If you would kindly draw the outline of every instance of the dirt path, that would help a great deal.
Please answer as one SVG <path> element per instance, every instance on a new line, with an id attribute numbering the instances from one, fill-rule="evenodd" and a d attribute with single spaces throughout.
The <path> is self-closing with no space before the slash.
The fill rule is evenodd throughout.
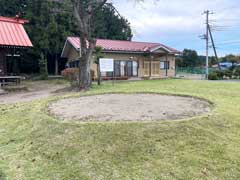
<path id="1" fill-rule="evenodd" d="M 141 121 L 182 119 L 197 116 L 210 111 L 211 109 L 209 103 L 198 99 L 186 97 L 171 96 L 167 96 L 154 94 L 109 94 L 107 95 L 101 95 L 61 100 L 55 103 L 50 106 L 50 112 L 60 118 L 64 120 L 70 120 L 93 121 Z"/>
<path id="2" fill-rule="evenodd" d="M 53 84 L 46 82 L 41 81 L 39 82 L 35 82 L 29 85 L 29 92 L 19 92 L 11 93 L 3 95 L 0 95 L 0 104 L 11 104 L 15 103 L 28 102 L 48 97 L 54 95 L 54 93 L 55 91 L 63 88 L 67 86 L 63 85 L 59 85 Z"/>

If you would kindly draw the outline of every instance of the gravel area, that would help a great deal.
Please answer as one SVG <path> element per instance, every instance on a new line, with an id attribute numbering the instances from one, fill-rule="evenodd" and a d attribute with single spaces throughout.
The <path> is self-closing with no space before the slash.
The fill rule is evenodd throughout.
<path id="1" fill-rule="evenodd" d="M 0 94 L 0 105 L 3 104 L 12 104 L 17 103 L 30 102 L 36 100 L 43 99 L 41 98 L 46 98 L 50 96 L 55 95 L 55 91 L 66 87 L 66 85 L 57 85 L 51 84 L 47 82 L 41 81 L 37 82 L 34 82 L 31 86 L 28 92 L 17 92 L 4 94 Z"/>
<path id="2" fill-rule="evenodd" d="M 104 95 L 88 96 L 84 97 L 60 100 L 50 105 L 50 113 L 54 115 L 63 120 L 95 121 L 142 121 L 165 120 L 172 120 L 183 119 L 201 115 L 210 112 L 211 108 L 209 103 L 195 98 L 188 97 L 172 96 L 153 94 L 106 94 Z"/>

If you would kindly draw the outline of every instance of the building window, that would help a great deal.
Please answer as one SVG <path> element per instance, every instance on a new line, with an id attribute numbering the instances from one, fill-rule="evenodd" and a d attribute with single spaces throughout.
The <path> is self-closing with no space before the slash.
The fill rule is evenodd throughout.
<path id="1" fill-rule="evenodd" d="M 72 61 L 70 62 L 69 63 L 69 67 L 72 68 L 78 68 L 79 66 L 79 61 Z"/>
<path id="2" fill-rule="evenodd" d="M 106 76 L 109 77 L 113 77 L 113 72 L 106 72 Z"/>
<path id="3" fill-rule="evenodd" d="M 115 60 L 114 63 L 114 76 L 117 77 L 122 77 L 126 76 L 131 77 L 137 77 L 138 75 L 138 62 L 136 61 L 129 61 L 119 60 Z M 111 72 L 107 72 L 106 74 L 108 77 L 112 77 L 113 74 Z"/>
<path id="4" fill-rule="evenodd" d="M 126 61 L 126 70 L 125 75 L 129 77 L 137 77 L 138 75 L 138 62 L 136 61 Z"/>
<path id="5" fill-rule="evenodd" d="M 121 62 L 119 61 L 115 61 L 114 64 L 114 73 L 116 74 L 113 74 L 117 77 L 121 76 L 121 64 L 120 66 Z"/>
<path id="6" fill-rule="evenodd" d="M 169 69 L 170 67 L 170 62 L 168 61 L 161 61 L 160 64 L 160 69 Z"/>
<path id="7" fill-rule="evenodd" d="M 126 75 L 129 77 L 133 76 L 133 68 L 132 63 L 133 65 L 132 61 L 127 61 L 127 67 L 126 65 L 127 72 L 126 70 Z"/>

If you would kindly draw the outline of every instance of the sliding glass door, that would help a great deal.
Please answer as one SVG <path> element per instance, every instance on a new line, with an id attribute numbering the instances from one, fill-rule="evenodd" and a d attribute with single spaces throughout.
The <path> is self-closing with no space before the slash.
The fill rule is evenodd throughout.
<path id="1" fill-rule="evenodd" d="M 136 61 L 132 61 L 132 65 L 133 71 L 132 73 L 133 77 L 137 77 L 138 75 L 138 62 Z"/>
<path id="2" fill-rule="evenodd" d="M 137 77 L 138 75 L 138 62 L 136 61 L 121 61 L 117 60 L 119 61 L 114 61 L 114 73 L 115 77 Z"/>
<path id="3" fill-rule="evenodd" d="M 125 76 L 125 75 L 126 69 L 125 71 L 126 62 L 124 61 L 119 61 L 120 63 L 120 75 L 121 77 Z"/>
<path id="4" fill-rule="evenodd" d="M 126 70 L 127 68 L 126 75 L 128 77 L 132 77 L 133 72 L 132 74 L 133 71 L 133 68 L 132 63 L 133 65 L 132 61 L 127 61 Z"/>

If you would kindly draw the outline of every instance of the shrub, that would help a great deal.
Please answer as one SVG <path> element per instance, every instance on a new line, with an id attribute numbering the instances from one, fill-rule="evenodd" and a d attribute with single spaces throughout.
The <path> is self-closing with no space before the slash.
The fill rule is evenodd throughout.
<path id="1" fill-rule="evenodd" d="M 78 82 L 79 73 L 79 69 L 77 68 L 68 68 L 64 70 L 61 72 L 61 74 L 65 79 L 70 81 L 73 86 L 74 81 L 75 82 Z"/>
<path id="2" fill-rule="evenodd" d="M 91 79 L 94 80 L 95 80 L 95 74 L 94 70 L 91 70 Z"/>
<path id="3" fill-rule="evenodd" d="M 224 75 L 229 78 L 232 78 L 233 72 L 233 71 L 229 69 L 225 71 Z"/>
<path id="4" fill-rule="evenodd" d="M 240 78 L 240 67 L 238 67 L 235 69 L 234 76 L 238 76 L 236 77 Z"/>
<path id="5" fill-rule="evenodd" d="M 237 67 L 235 70 L 235 74 L 238 75 L 240 75 L 240 67 Z"/>
<path id="6" fill-rule="evenodd" d="M 208 79 L 211 80 L 218 80 L 219 78 L 218 79 L 218 74 L 215 72 L 211 72 L 210 74 L 209 72 Z"/>
<path id="7" fill-rule="evenodd" d="M 224 77 L 225 72 L 222 70 L 217 70 L 214 72 L 216 72 L 218 79 L 223 79 Z"/>
<path id="8" fill-rule="evenodd" d="M 77 83 L 79 78 L 79 69 L 77 68 L 68 68 L 64 70 L 61 72 L 61 74 L 64 78 L 72 83 L 72 85 L 75 83 Z M 91 70 L 91 79 L 94 80 L 95 76 L 95 74 L 93 70 Z"/>

